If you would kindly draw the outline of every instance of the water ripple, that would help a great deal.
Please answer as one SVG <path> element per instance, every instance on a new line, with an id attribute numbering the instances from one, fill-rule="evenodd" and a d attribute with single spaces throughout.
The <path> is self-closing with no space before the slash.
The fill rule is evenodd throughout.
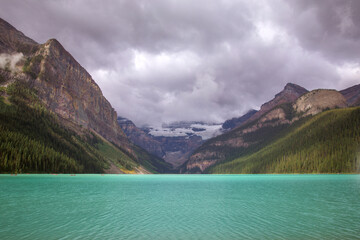
<path id="1" fill-rule="evenodd" d="M 195 176 L 155 175 L 151 176 L 93 175 L 60 176 L 40 175 L 19 175 L 15 178 L 0 175 L 0 239 L 207 239 L 360 239 L 360 202 L 359 175 L 301 175 L 285 175 L 279 176 L 269 175 Z"/>

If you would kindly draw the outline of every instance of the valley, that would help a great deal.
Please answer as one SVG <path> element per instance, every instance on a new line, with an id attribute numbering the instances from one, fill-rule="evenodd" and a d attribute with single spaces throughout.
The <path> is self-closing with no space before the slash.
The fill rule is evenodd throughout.
<path id="1" fill-rule="evenodd" d="M 0 3 L 0 240 L 51 239 L 220 240 L 243 239 L 316 239 L 352 240 L 360 237 L 360 1 L 353 0 L 199 1 L 140 0 L 100 1 L 78 0 L 37 1 L 7 0 Z"/>

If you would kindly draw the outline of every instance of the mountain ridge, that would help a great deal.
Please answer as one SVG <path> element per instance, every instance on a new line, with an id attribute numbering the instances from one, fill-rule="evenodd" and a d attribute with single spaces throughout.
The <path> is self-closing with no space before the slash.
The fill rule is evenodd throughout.
<path id="1" fill-rule="evenodd" d="M 340 92 L 345 98 L 349 106 L 360 106 L 360 84 L 358 84 L 353 86 L 340 91 Z"/>
<path id="2" fill-rule="evenodd" d="M 163 159 L 167 162 L 173 165 L 174 169 L 185 162 L 188 156 L 198 147 L 203 143 L 202 137 L 194 134 L 186 134 L 183 136 L 179 136 L 175 134 L 168 133 L 167 137 L 161 134 L 157 136 L 150 134 L 150 130 L 148 127 L 144 130 L 139 128 L 130 120 L 122 117 L 118 117 L 118 122 L 120 126 L 125 133 L 129 138 L 131 142 L 145 149 L 149 152 Z M 178 127 L 183 127 L 185 124 L 189 129 L 193 123 L 183 122 L 172 124 L 162 124 L 170 129 L 175 129 Z M 197 130 L 203 130 L 201 129 L 194 129 Z"/>
<path id="3" fill-rule="evenodd" d="M 28 54 L 36 50 L 38 45 L 38 43 L 26 36 L 21 32 L 19 31 L 9 23 L 4 20 L 0 18 L 0 31 L 1 33 L 5 33 L 6 31 L 6 34 L 1 34 L 0 36 L 0 52 L 4 53 L 19 52 L 24 52 Z"/>
<path id="4" fill-rule="evenodd" d="M 293 164 L 280 159 L 278 155 L 279 147 L 286 146 L 285 138 L 293 143 L 292 131 L 300 131 L 302 127 L 314 121 L 314 130 L 324 129 L 319 122 L 315 121 L 320 116 L 328 116 L 330 119 L 320 118 L 340 134 L 343 130 L 347 135 L 341 136 L 346 143 L 345 150 L 334 145 L 336 137 L 330 131 L 321 137 L 329 136 L 330 141 L 322 139 L 335 149 L 333 156 L 337 156 L 344 162 L 338 163 L 331 157 L 332 170 L 344 171 L 345 153 L 353 158 L 352 152 L 359 140 L 357 130 L 352 136 L 347 130 L 358 126 L 357 117 L 359 113 L 356 108 L 348 108 L 360 105 L 360 84 L 339 91 L 326 89 L 318 89 L 310 91 L 294 83 L 289 83 L 269 101 L 263 104 L 259 111 L 252 111 L 240 117 L 228 120 L 223 126 L 229 125 L 228 131 L 203 143 L 201 135 L 207 129 L 193 125 L 180 131 L 181 136 L 152 136 L 146 131 L 138 128 L 130 121 L 120 123 L 116 112 L 91 76 L 56 39 L 50 39 L 43 44 L 39 44 L 29 38 L 5 21 L 0 18 L 0 52 L 5 61 L 0 67 L 0 138 L 4 140 L 0 145 L 0 172 L 39 172 L 54 171 L 125 173 L 135 173 L 172 172 L 171 167 L 164 159 L 176 166 L 181 164 L 180 172 L 193 173 L 216 172 L 220 169 L 226 171 L 232 166 L 238 171 L 243 172 L 241 161 L 246 160 L 244 167 L 250 171 L 264 170 L 269 164 L 262 160 L 257 163 L 265 165 L 252 167 L 259 155 L 263 160 L 266 152 L 275 157 L 271 160 L 283 164 Z M 302 145 L 307 147 L 294 155 L 304 152 L 318 156 L 316 151 L 312 152 L 309 146 L 303 141 Z M 178 127 L 168 126 L 171 132 Z M 311 142 L 318 138 L 312 135 Z M 321 145 L 325 152 L 330 150 Z M 298 161 L 292 156 L 290 161 Z"/>
<path id="5" fill-rule="evenodd" d="M 250 110 L 246 113 L 243 115 L 239 117 L 235 117 L 231 119 L 227 120 L 222 124 L 222 128 L 227 131 L 232 129 L 238 126 L 239 126 L 245 122 L 250 118 L 256 113 L 259 111 L 253 109 L 251 110 Z"/>
<path id="6" fill-rule="evenodd" d="M 207 141 L 194 152 L 180 170 L 182 173 L 187 172 L 191 173 L 196 172 L 207 172 L 207 169 L 215 169 L 218 164 L 225 163 L 249 154 L 254 154 L 273 142 L 287 134 L 288 129 L 295 123 L 303 121 L 309 117 L 330 109 L 341 108 L 347 108 L 348 106 L 345 96 L 340 91 L 321 89 L 309 91 L 295 84 L 287 84 L 282 91 L 275 95 L 273 99 L 262 105 L 261 110 L 256 113 L 246 121 L 232 130 Z M 352 95 L 357 95 L 352 88 Z"/>
<path id="7" fill-rule="evenodd" d="M 259 111 L 256 113 L 245 122 L 243 123 L 245 124 L 249 122 L 253 121 L 259 118 L 263 115 L 268 112 L 276 106 L 281 104 L 292 103 L 299 97 L 304 94 L 308 92 L 308 90 L 296 84 L 292 83 L 287 83 L 284 88 L 283 90 L 276 94 L 274 98 L 271 100 L 263 104 L 262 105 Z"/>
<path id="8" fill-rule="evenodd" d="M 0 51 L 9 61 L 16 55 L 22 54 L 21 58 L 15 63 L 15 69 L 5 68 L 1 70 L 2 100 L 12 106 L 10 110 L 3 104 L 3 114 L 8 114 L 15 111 L 17 115 L 21 114 L 17 109 L 22 105 L 27 105 L 27 112 L 35 114 L 36 108 L 46 109 L 46 115 L 55 114 L 57 118 L 45 117 L 44 121 L 49 122 L 48 128 L 43 133 L 44 137 L 32 132 L 26 132 L 30 138 L 36 137 L 41 145 L 47 143 L 43 141 L 45 135 L 51 135 L 52 128 L 59 124 L 72 133 L 81 146 L 86 146 L 90 155 L 84 156 L 86 160 L 99 161 L 97 171 L 110 171 L 121 172 L 146 173 L 157 171 L 163 171 L 170 167 L 163 160 L 149 154 L 142 149 L 132 144 L 117 123 L 117 113 L 103 95 L 101 90 L 91 76 L 56 39 L 50 39 L 43 44 L 39 44 L 24 35 L 4 20 L 0 18 Z M 4 146 L 10 155 L 4 155 L 0 156 L 7 161 L 15 161 L 16 159 L 8 159 L 8 156 L 16 156 L 14 149 Z M 23 134 L 15 128 L 15 121 L 13 125 L 6 126 L 10 134 L 14 133 Z M 51 141 L 59 142 L 66 132 L 62 132 L 57 135 L 50 137 Z M 15 166 L 16 171 L 22 171 L 21 166 Z M 75 144 L 69 137 L 69 144 Z M 92 171 L 88 167 L 83 171 Z M 55 151 L 61 152 L 62 147 Z M 36 153 L 31 152 L 29 157 Z M 22 129 L 25 125 L 18 126 Z M 30 102 L 25 99 L 32 99 Z M 72 154 L 72 158 L 77 155 Z M 108 166 L 108 170 L 103 168 Z"/>

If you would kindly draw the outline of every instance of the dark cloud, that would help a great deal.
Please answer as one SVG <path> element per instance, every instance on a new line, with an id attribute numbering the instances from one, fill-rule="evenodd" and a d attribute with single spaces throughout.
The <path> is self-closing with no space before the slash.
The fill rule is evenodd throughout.
<path id="1" fill-rule="evenodd" d="M 262 103 L 270 99 L 283 88 L 287 82 L 294 82 L 309 89 L 320 88 L 335 88 L 340 89 L 358 83 L 360 75 L 359 60 L 360 22 L 360 1 L 315 1 L 302 0 L 276 1 L 237 1 L 233 0 L 211 1 L 202 0 L 198 1 L 147 0 L 129 1 L 62 0 L 62 1 L 9 0 L 3 1 L 0 11 L 1 16 L 27 35 L 39 42 L 44 42 L 50 38 L 57 38 L 74 57 L 90 72 L 119 114 L 134 120 L 137 124 L 156 123 L 185 120 L 221 121 L 241 114 L 252 108 L 259 108 Z"/>
<path id="2" fill-rule="evenodd" d="M 360 1 L 356 0 L 340 0 L 314 1 L 306 0 L 301 1 L 289 0 L 291 11 L 296 13 L 296 17 L 293 15 L 281 16 L 279 24 L 281 24 L 292 34 L 298 39 L 301 46 L 310 51 L 315 51 L 321 53 L 329 59 L 337 63 L 352 61 L 360 62 L 360 48 L 358 47 L 360 43 Z"/>

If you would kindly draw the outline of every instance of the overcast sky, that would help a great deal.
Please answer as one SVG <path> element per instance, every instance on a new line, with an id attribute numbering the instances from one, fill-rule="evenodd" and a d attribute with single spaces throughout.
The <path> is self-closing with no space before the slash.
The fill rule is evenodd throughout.
<path id="1" fill-rule="evenodd" d="M 62 44 L 90 73 L 119 115 L 133 120 L 137 125 L 186 120 L 196 120 L 220 122 L 235 116 L 239 116 L 252 108 L 258 109 L 262 103 L 269 100 L 289 82 L 298 84 L 310 90 L 317 88 L 334 88 L 339 90 L 360 83 L 360 1 L 334 0 L 298 0 L 239 1 L 231 0 L 101 0 L 0 0 L 0 16 L 28 36 L 41 44 L 52 38 L 58 39 Z"/>

